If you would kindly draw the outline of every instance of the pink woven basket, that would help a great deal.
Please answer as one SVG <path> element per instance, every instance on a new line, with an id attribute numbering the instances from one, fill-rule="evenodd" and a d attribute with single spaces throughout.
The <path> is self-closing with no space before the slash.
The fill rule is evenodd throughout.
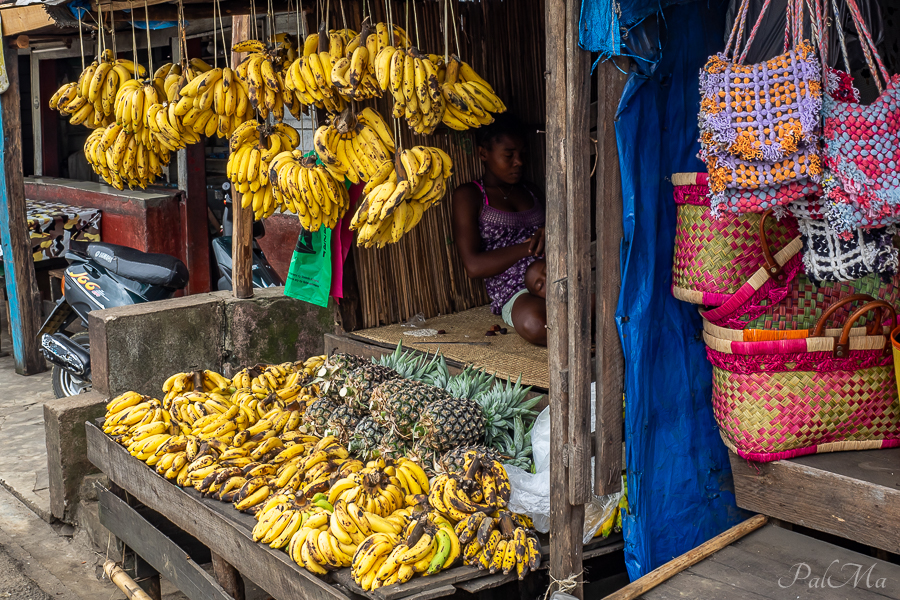
<path id="1" fill-rule="evenodd" d="M 780 220 L 772 218 L 765 220 L 760 214 L 741 214 L 725 213 L 718 219 L 711 213 L 707 173 L 677 173 L 672 176 L 675 201 L 678 205 L 673 268 L 672 294 L 682 301 L 709 306 L 719 306 L 733 299 L 742 290 L 746 290 L 742 296 L 753 295 L 747 285 L 752 280 L 765 278 L 765 272 L 781 273 L 784 263 L 799 252 L 801 245 L 796 220 L 789 215 Z M 790 271 L 795 274 L 800 264 L 798 256 Z M 789 280 L 787 276 L 782 283 L 785 287 Z M 761 223 L 764 228 L 761 240 Z"/>
<path id="2" fill-rule="evenodd" d="M 895 308 L 882 300 L 870 302 L 854 311 L 835 338 L 824 324 L 845 303 L 859 299 L 855 296 L 832 304 L 806 338 L 745 341 L 719 338 L 708 331 L 704 333 L 708 357 L 713 366 L 713 408 L 722 438 L 727 447 L 748 460 L 765 462 L 824 452 L 895 447 L 900 445 L 900 406 L 889 337 L 891 328 L 879 325 L 885 321 L 896 324 Z M 853 328 L 858 319 L 872 310 L 877 312 L 867 328 Z"/>

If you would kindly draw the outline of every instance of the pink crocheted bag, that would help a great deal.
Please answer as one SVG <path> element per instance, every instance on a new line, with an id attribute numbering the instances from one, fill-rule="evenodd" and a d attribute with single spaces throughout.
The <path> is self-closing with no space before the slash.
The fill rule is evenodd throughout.
<path id="1" fill-rule="evenodd" d="M 859 299 L 853 295 L 833 305 L 806 336 L 750 341 L 722 338 L 704 331 L 708 357 L 713 366 L 713 408 L 723 441 L 734 452 L 746 459 L 765 462 L 830 451 L 900 447 L 900 406 L 889 337 L 891 327 L 878 326 L 885 321 L 896 325 L 896 312 L 889 303 L 874 300 L 853 312 L 841 330 L 825 330 L 825 321 L 844 304 Z M 853 328 L 856 320 L 874 309 L 876 315 L 867 328 Z"/>

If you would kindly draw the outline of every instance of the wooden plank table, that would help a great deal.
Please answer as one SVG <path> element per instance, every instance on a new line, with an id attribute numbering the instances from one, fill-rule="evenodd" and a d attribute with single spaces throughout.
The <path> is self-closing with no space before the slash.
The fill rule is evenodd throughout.
<path id="1" fill-rule="evenodd" d="M 418 577 L 405 584 L 390 586 L 367 593 L 354 583 L 347 568 L 332 572 L 327 579 L 313 575 L 292 561 L 286 553 L 254 542 L 250 534 L 256 522 L 252 516 L 237 511 L 229 504 L 202 497 L 192 488 L 183 489 L 175 485 L 135 458 L 103 432 L 95 423 L 86 422 L 88 459 L 116 485 L 147 507 L 168 519 L 172 524 L 208 547 L 213 554 L 253 580 L 257 585 L 278 600 L 349 600 L 363 596 L 378 600 L 424 600 L 453 594 L 458 589 L 488 589 L 516 580 L 516 574 L 491 576 L 488 572 L 465 566 L 456 567 L 427 578 Z M 127 545 L 193 600 L 231 598 L 221 580 L 217 583 L 182 550 L 132 508 L 108 491 L 101 490 L 102 517 L 106 526 Z M 585 556 L 600 556 L 621 550 L 624 546 L 620 534 L 585 546 Z M 485 586 L 462 585 L 485 579 Z M 545 555 L 542 568 L 549 564 Z"/>

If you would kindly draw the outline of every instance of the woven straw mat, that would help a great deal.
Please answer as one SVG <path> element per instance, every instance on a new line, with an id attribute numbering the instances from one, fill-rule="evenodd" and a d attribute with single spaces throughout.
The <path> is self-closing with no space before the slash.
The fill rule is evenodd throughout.
<path id="1" fill-rule="evenodd" d="M 523 384 L 545 389 L 549 388 L 549 365 L 547 348 L 530 344 L 518 335 L 513 328 L 507 326 L 499 315 L 493 315 L 488 305 L 453 314 L 435 317 L 419 325 L 418 329 L 444 330 L 446 334 L 423 337 L 416 337 L 404 334 L 414 329 L 398 324 L 356 331 L 352 335 L 395 347 L 402 340 L 404 347 L 431 353 L 441 352 L 447 360 L 451 360 L 481 368 L 502 378 L 515 381 L 521 373 Z M 484 335 L 494 325 L 508 328 L 508 334 L 489 337 Z M 446 342 L 490 342 L 490 346 L 451 344 Z M 423 344 L 419 342 L 445 342 L 440 344 Z"/>

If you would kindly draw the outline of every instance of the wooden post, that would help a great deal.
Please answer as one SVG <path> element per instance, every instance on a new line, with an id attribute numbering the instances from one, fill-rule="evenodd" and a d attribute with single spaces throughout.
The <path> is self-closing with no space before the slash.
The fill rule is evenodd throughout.
<path id="1" fill-rule="evenodd" d="M 236 298 L 249 298 L 253 297 L 252 276 L 252 238 L 253 212 L 249 209 L 245 210 L 241 206 L 241 195 L 232 187 L 233 232 L 232 241 L 232 279 L 233 293 Z M 232 21 L 232 44 L 248 39 L 252 23 L 251 16 L 233 16 Z M 233 63 L 236 67 L 241 59 L 243 53 L 233 53 Z"/>
<path id="2" fill-rule="evenodd" d="M 32 127 L 33 147 L 33 175 L 37 177 L 42 175 L 43 171 L 43 167 L 41 111 L 41 84 L 39 70 L 39 55 L 31 52 L 30 59 L 30 76 L 31 98 Z"/>
<path id="3" fill-rule="evenodd" d="M 228 563 L 220 556 L 214 552 L 211 552 L 213 570 L 216 579 L 220 586 L 231 596 L 236 600 L 245 600 L 245 593 L 244 582 L 240 574 L 235 567 Z"/>
<path id="4" fill-rule="evenodd" d="M 57 79 L 57 65 L 55 60 L 39 60 L 40 107 L 40 122 L 41 130 L 40 141 L 41 163 L 42 167 L 41 175 L 45 177 L 58 177 L 60 173 L 60 161 L 58 143 L 59 122 L 60 114 L 49 107 L 49 100 L 58 88 Z"/>
<path id="5" fill-rule="evenodd" d="M 547 299 L 551 419 L 551 530 L 550 575 L 557 582 L 570 581 L 575 587 L 565 586 L 574 596 L 583 597 L 582 560 L 584 504 L 590 497 L 590 302 L 590 194 L 589 185 L 590 173 L 588 149 L 590 92 L 589 55 L 578 47 L 579 4 L 573 0 L 546 0 L 546 102 L 548 107 L 546 132 L 547 178 L 547 265 L 549 284 Z"/>
<path id="6" fill-rule="evenodd" d="M 178 176 L 178 187 L 185 192 L 186 196 L 182 207 L 183 221 L 184 258 L 190 274 L 189 282 L 185 290 L 186 294 L 206 293 L 211 290 L 210 252 L 207 222 L 206 157 L 204 143 L 200 142 L 189 146 L 177 152 Z M 198 37 L 187 41 L 189 55 L 199 56 L 203 45 Z M 173 39 L 173 53 L 178 45 L 177 40 Z"/>
<path id="7" fill-rule="evenodd" d="M 40 327 L 40 296 L 37 287 L 29 233 L 27 227 L 22 160 L 20 91 L 18 72 L 18 55 L 15 49 L 3 48 L 10 88 L 0 96 L 0 153 L 4 167 L 0 171 L 0 240 L 3 250 L 3 262 L 10 317 L 10 325 L 17 374 L 30 375 L 45 370 L 45 362 L 39 350 L 39 342 L 36 337 Z"/>
<path id="8" fill-rule="evenodd" d="M 628 76 L 620 71 L 611 59 L 597 66 L 598 86 L 596 202 L 596 313 L 595 317 L 596 337 L 596 387 L 595 438 L 596 446 L 595 475 L 595 494 L 600 496 L 618 492 L 621 488 L 622 450 L 622 403 L 624 384 L 624 359 L 615 319 L 621 285 L 620 260 L 620 246 L 623 235 L 621 178 L 614 121 L 620 97 Z"/>

